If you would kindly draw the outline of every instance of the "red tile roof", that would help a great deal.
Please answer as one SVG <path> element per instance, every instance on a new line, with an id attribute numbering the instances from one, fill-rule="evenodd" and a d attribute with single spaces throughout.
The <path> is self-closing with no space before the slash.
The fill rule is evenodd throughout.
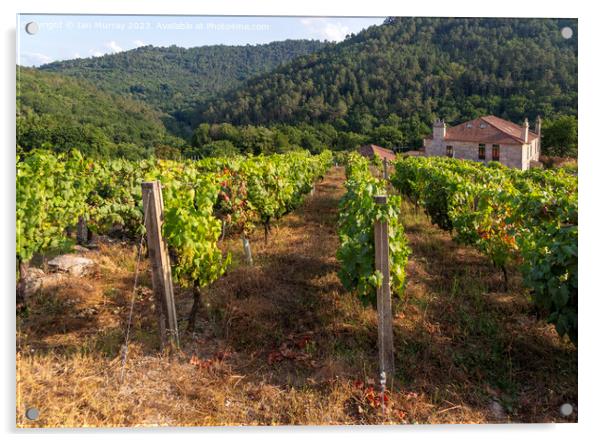
<path id="1" fill-rule="evenodd" d="M 522 138 L 523 130 L 522 126 L 492 115 L 482 117 L 453 126 L 446 129 L 446 133 L 445 140 L 454 141 L 463 141 L 498 144 L 523 144 L 524 142 Z M 539 137 L 536 133 L 529 131 L 528 136 L 528 143 Z"/>
<path id="2" fill-rule="evenodd" d="M 392 150 L 381 147 L 376 145 L 370 144 L 371 145 L 366 145 L 359 147 L 358 151 L 362 156 L 372 157 L 376 155 L 383 159 L 385 158 L 389 160 L 395 160 L 395 154 Z"/>

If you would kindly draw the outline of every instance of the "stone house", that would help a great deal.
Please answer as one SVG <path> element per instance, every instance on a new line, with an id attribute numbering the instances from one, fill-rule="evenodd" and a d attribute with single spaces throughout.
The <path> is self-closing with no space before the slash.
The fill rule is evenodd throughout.
<path id="1" fill-rule="evenodd" d="M 482 117 L 448 128 L 444 121 L 438 120 L 433 123 L 433 135 L 424 139 L 425 156 L 445 156 L 482 162 L 497 161 L 509 167 L 526 170 L 539 161 L 541 146 L 541 118 L 537 117 L 535 132 L 529 131 L 529 124 L 526 118 L 522 126 L 491 115 Z"/>

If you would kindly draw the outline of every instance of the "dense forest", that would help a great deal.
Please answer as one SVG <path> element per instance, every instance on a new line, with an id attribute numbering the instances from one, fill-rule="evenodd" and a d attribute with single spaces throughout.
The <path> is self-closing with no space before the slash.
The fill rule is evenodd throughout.
<path id="1" fill-rule="evenodd" d="M 194 123 L 209 122 L 229 122 L 234 124 L 307 123 L 332 123 L 336 129 L 368 134 L 394 115 L 405 121 L 412 118 L 419 122 L 430 122 L 435 115 L 453 123 L 485 114 L 493 114 L 518 122 L 526 116 L 532 119 L 540 113 L 545 119 L 565 114 L 577 115 L 577 36 L 566 41 L 558 31 L 567 24 L 577 31 L 577 20 L 537 19 L 499 19 L 389 18 L 380 26 L 374 26 L 338 44 L 300 58 L 272 72 L 250 80 L 245 85 L 200 105 Z M 421 137 L 410 137 L 406 141 L 415 145 Z M 404 124 L 401 128 L 407 130 L 416 124 Z"/>
<path id="2" fill-rule="evenodd" d="M 181 122 L 189 122 L 191 118 L 186 112 L 202 101 L 241 84 L 247 79 L 272 70 L 280 65 L 300 56 L 314 52 L 326 47 L 327 43 L 314 40 L 287 40 L 267 44 L 236 46 L 217 45 L 188 48 L 184 48 L 173 45 L 169 47 L 144 46 L 133 50 L 96 57 L 55 62 L 40 67 L 41 70 L 55 72 L 70 76 L 88 80 L 104 90 L 144 101 L 172 117 L 164 119 L 168 129 L 179 135 L 189 136 L 192 128 Z"/>
<path id="3" fill-rule="evenodd" d="M 543 116 L 544 154 L 577 156 L 577 20 L 565 19 L 387 18 L 381 26 L 373 26 L 336 44 L 316 41 L 290 40 L 255 46 L 209 46 L 187 49 L 172 46 L 165 48 L 148 46 L 116 54 L 51 63 L 36 70 L 23 69 L 18 100 L 18 143 L 27 149 L 47 144 L 61 151 L 75 144 L 85 150 L 133 158 L 153 153 L 168 157 L 213 155 L 236 152 L 257 153 L 281 152 L 302 148 L 315 152 L 328 148 L 338 150 L 351 149 L 367 142 L 390 147 L 421 147 L 423 137 L 430 133 L 433 118 L 443 118 L 450 124 L 490 113 L 517 122 Z M 568 25 L 574 32 L 572 39 L 564 39 L 559 30 Z"/>
<path id="4" fill-rule="evenodd" d="M 182 146 L 184 141 L 168 134 L 160 118 L 160 113 L 144 103 L 101 91 L 88 82 L 24 67 L 17 67 L 17 144 L 24 150 L 47 147 L 59 152 L 76 148 L 86 155 L 101 157 L 112 157 L 116 156 L 134 159 L 146 157 L 154 153 L 156 147 L 163 145 L 174 146 Z"/>

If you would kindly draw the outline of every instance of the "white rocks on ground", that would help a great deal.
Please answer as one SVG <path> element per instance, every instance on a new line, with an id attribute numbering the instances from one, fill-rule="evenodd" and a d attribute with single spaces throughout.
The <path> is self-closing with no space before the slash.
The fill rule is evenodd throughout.
<path id="1" fill-rule="evenodd" d="M 501 419 L 499 420 L 506 418 L 506 414 L 504 408 L 497 400 L 493 399 L 490 403 L 490 408 L 492 415 L 497 419 Z"/>
<path id="2" fill-rule="evenodd" d="M 74 276 L 82 276 L 91 271 L 94 265 L 94 261 L 88 258 L 72 254 L 67 254 L 58 256 L 49 261 L 48 265 L 51 272 L 63 272 L 68 273 Z"/>
<path id="3" fill-rule="evenodd" d="M 42 286 L 42 278 L 44 277 L 44 273 L 41 269 L 35 268 L 31 268 L 27 271 L 27 275 L 25 278 L 25 293 L 28 294 L 37 292 Z"/>
<path id="4" fill-rule="evenodd" d="M 42 289 L 46 289 L 63 283 L 66 277 L 65 273 L 59 273 L 45 274 L 42 269 L 30 267 L 25 278 L 25 296 L 27 297 Z"/>

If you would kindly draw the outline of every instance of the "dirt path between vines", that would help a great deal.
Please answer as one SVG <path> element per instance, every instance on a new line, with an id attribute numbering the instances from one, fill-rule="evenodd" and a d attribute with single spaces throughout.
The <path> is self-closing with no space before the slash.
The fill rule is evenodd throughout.
<path id="1" fill-rule="evenodd" d="M 407 270 L 408 284 L 404 299 L 395 302 L 396 385 L 387 398 L 387 412 L 383 414 L 373 391 L 377 368 L 376 315 L 342 287 L 337 276 L 337 205 L 344 192 L 344 170 L 334 167 L 299 209 L 278 221 L 266 246 L 260 228 L 251 238 L 255 265 L 245 265 L 240 238 L 227 238 L 222 247 L 232 253 L 233 264 L 226 274 L 204 292 L 202 309 L 194 333 L 184 333 L 192 296 L 188 290 L 176 290 L 183 353 L 171 358 L 158 355 L 148 263 L 144 262 L 140 282 L 143 288 L 137 297 L 125 381 L 120 384 L 122 346 L 135 263 L 135 245 L 117 242 L 86 253 L 99 264 L 94 277 L 66 278 L 43 287 L 33 300 L 28 317 L 18 319 L 17 425 L 22 426 L 240 425 L 307 424 L 529 422 L 575 421 L 576 414 L 564 419 L 557 410 L 564 402 L 577 403 L 575 348 L 557 338 L 550 326 L 534 318 L 514 271 L 511 293 L 498 293 L 499 274 L 473 250 L 461 247 L 404 204 L 403 220 L 413 251 Z M 31 422 L 23 417 L 25 407 L 38 406 L 41 418 Z"/>

